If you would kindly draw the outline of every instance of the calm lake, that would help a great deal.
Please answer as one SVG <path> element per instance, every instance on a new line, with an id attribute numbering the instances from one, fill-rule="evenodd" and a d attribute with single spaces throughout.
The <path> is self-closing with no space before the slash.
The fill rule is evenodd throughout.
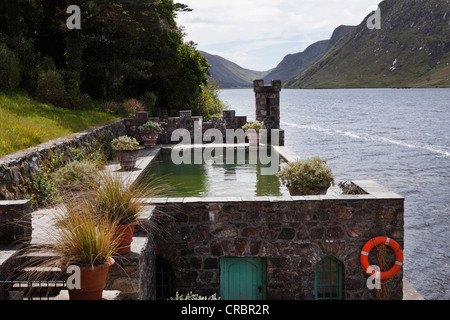
<path id="1" fill-rule="evenodd" d="M 286 89 L 281 91 L 281 128 L 285 130 L 285 145 L 304 158 L 316 155 L 327 159 L 337 181 L 368 179 L 376 181 L 405 198 L 405 220 L 404 275 L 425 299 L 450 299 L 450 252 L 448 248 L 450 236 L 450 88 L 436 89 L 350 89 L 302 90 Z M 249 121 L 255 119 L 255 98 L 253 89 L 220 90 L 220 98 L 238 115 L 246 115 Z"/>

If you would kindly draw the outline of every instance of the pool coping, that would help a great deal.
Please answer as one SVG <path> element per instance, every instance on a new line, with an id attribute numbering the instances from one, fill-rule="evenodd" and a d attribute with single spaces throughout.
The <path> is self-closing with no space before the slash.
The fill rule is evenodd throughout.
<path id="1" fill-rule="evenodd" d="M 153 198 L 147 199 L 146 202 L 150 204 L 178 203 L 199 202 L 207 202 L 211 203 L 249 201 L 267 201 L 271 202 L 290 201 L 302 201 L 339 199 L 346 200 L 381 199 L 403 199 L 405 198 L 389 190 L 373 180 L 353 180 L 352 182 L 364 190 L 367 194 L 349 195 L 341 194 L 338 186 L 331 186 L 325 195 L 284 196 L 257 196 L 213 197 L 181 197 L 173 198 L 169 197 Z M 248 143 L 242 144 L 213 144 L 162 144 L 151 147 L 142 147 L 139 151 L 136 163 L 136 168 L 131 171 L 122 171 L 117 161 L 111 162 L 105 167 L 105 171 L 115 172 L 120 174 L 125 179 L 129 179 L 128 181 L 133 182 L 137 180 L 149 164 L 158 153 L 162 149 L 183 150 L 189 148 L 212 148 L 221 147 L 246 148 L 250 146 Z M 272 150 L 278 153 L 287 163 L 301 158 L 289 148 L 285 146 L 271 146 Z"/>

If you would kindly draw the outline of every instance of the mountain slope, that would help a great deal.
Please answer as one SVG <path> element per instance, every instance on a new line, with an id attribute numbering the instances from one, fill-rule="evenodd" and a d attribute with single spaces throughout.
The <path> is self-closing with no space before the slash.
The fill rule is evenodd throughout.
<path id="1" fill-rule="evenodd" d="M 331 39 L 327 40 L 323 40 L 313 43 L 302 52 L 287 55 L 274 70 L 272 70 L 264 79 L 266 83 L 273 79 L 281 79 L 283 82 L 292 78 L 300 74 L 304 70 L 316 62 L 341 38 L 353 28 L 352 26 L 340 26 L 334 30 Z"/>
<path id="2" fill-rule="evenodd" d="M 228 60 L 216 55 L 213 55 L 203 51 L 200 51 L 202 55 L 206 58 L 208 62 L 211 66 L 210 70 L 212 78 L 218 82 L 222 88 L 249 88 L 253 86 L 253 80 L 258 79 L 262 79 L 270 71 L 255 71 L 243 68 L 236 64 Z"/>
<path id="3" fill-rule="evenodd" d="M 303 52 L 301 52 L 294 54 L 290 54 L 284 57 L 282 61 L 278 64 L 276 68 L 272 71 L 264 78 L 265 82 L 269 82 L 273 79 L 284 81 L 288 80 L 300 73 L 315 62 L 322 57 L 325 53 L 328 47 L 329 40 L 323 40 L 315 43 L 306 48 Z"/>
<path id="4" fill-rule="evenodd" d="M 450 86 L 450 0 L 385 0 L 379 4 L 381 12 L 381 29 L 368 29 L 366 23 L 369 15 L 356 27 L 349 32 L 318 61 L 298 76 L 286 82 L 285 87 L 294 88 L 329 88 L 360 87 L 407 87 Z"/>

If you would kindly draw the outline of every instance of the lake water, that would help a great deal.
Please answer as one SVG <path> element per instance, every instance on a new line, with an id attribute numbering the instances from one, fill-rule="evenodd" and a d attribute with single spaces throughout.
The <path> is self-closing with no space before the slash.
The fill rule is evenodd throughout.
<path id="1" fill-rule="evenodd" d="M 368 179 L 376 181 L 405 198 L 405 220 L 404 275 L 425 299 L 450 299 L 450 178 L 450 88 L 437 89 L 378 89 L 282 90 L 280 98 L 281 128 L 285 130 L 285 145 L 302 157 L 320 156 L 327 159 L 337 181 Z M 246 115 L 249 121 L 255 119 L 255 96 L 252 89 L 220 90 L 220 98 L 238 115 Z"/>

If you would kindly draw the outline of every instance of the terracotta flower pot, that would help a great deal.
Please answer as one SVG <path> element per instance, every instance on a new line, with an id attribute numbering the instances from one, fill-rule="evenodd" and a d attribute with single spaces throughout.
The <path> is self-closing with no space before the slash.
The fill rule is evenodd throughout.
<path id="1" fill-rule="evenodd" d="M 118 160 L 123 170 L 131 170 L 135 168 L 137 156 L 138 156 L 139 150 L 117 150 L 116 152 Z"/>
<path id="2" fill-rule="evenodd" d="M 148 134 L 141 134 L 141 138 L 144 143 L 145 146 L 155 146 L 156 144 L 157 138 L 158 140 L 159 133 L 152 133 Z"/>
<path id="3" fill-rule="evenodd" d="M 289 189 L 289 192 L 291 196 L 295 196 L 312 195 L 322 195 L 327 193 L 328 187 L 323 189 L 317 190 L 316 190 L 311 193 L 306 194 L 299 190 L 293 190 Z"/>
<path id="4" fill-rule="evenodd" d="M 260 137 L 260 133 L 257 131 L 253 133 L 250 133 L 248 136 L 248 140 L 250 145 L 259 145 Z"/>
<path id="5" fill-rule="evenodd" d="M 101 265 L 90 267 L 80 267 L 81 284 L 80 289 L 68 289 L 69 295 L 70 300 L 101 300 L 105 286 L 107 277 L 109 271 L 109 267 L 115 263 L 114 259 L 111 256 L 106 263 Z M 62 270 L 64 279 L 67 281 L 68 277 L 71 275 L 66 273 L 66 266 L 60 266 Z"/>
<path id="6" fill-rule="evenodd" d="M 114 237 L 118 240 L 118 246 L 116 252 L 118 255 L 122 255 L 130 252 L 131 250 L 131 243 L 133 239 L 134 230 L 137 223 L 137 221 L 136 221 L 129 224 L 116 226 L 116 229 Z"/>

